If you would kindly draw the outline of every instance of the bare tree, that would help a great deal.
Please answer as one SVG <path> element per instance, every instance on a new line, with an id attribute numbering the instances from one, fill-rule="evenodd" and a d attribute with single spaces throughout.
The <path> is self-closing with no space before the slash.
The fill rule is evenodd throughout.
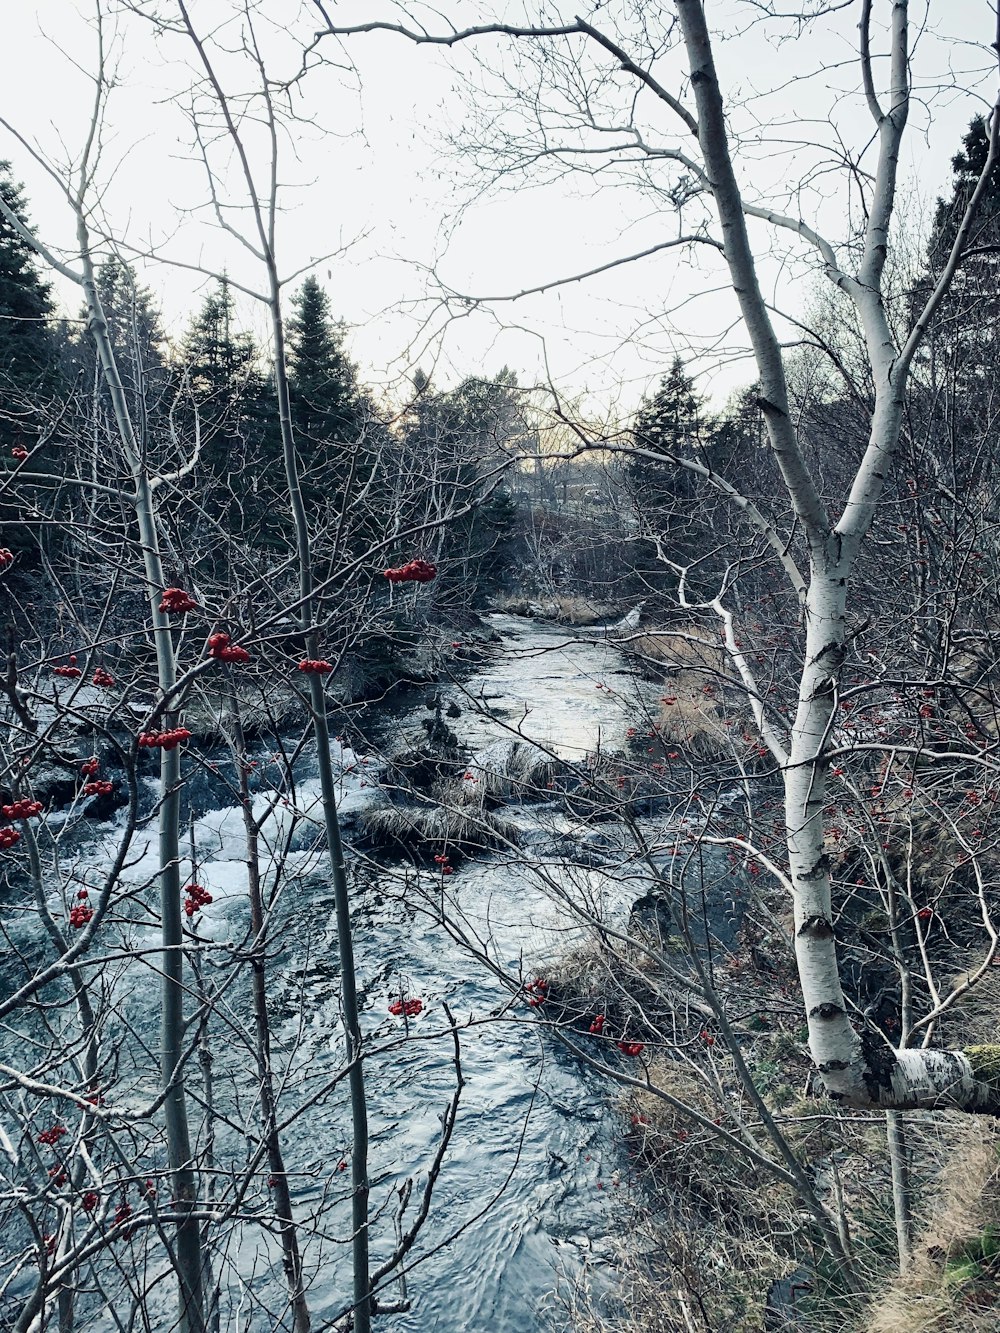
<path id="1" fill-rule="evenodd" d="M 756 365 L 769 442 L 787 494 L 794 525 L 791 535 L 780 534 L 771 519 L 717 478 L 709 477 L 769 542 L 801 607 L 802 630 L 793 714 L 781 716 L 742 645 L 727 603 L 728 580 L 714 601 L 731 670 L 741 682 L 763 743 L 784 776 L 788 868 L 795 904 L 795 947 L 814 1060 L 832 1094 L 851 1104 L 897 1108 L 951 1104 L 974 1112 L 997 1110 L 996 1050 L 890 1049 L 859 1034 L 853 1026 L 838 972 L 829 859 L 824 848 L 824 806 L 848 635 L 848 597 L 867 552 L 866 540 L 883 493 L 887 468 L 899 449 L 907 379 L 916 353 L 963 260 L 975 212 L 997 155 L 1000 119 L 996 104 L 990 113 L 987 163 L 928 293 L 900 339 L 885 316 L 884 282 L 896 199 L 899 159 L 912 97 L 909 49 L 912 22 L 905 3 L 894 5 L 887 32 L 887 72 L 882 93 L 871 45 L 873 6 L 861 3 L 858 77 L 871 117 L 877 162 L 860 183 L 865 213 L 861 234 L 837 248 L 807 222 L 754 202 L 738 181 L 708 22 L 699 0 L 678 0 L 675 13 L 687 64 L 686 93 L 675 92 L 654 73 L 655 61 L 671 46 L 666 13 L 660 38 L 629 13 L 522 24 L 492 23 L 437 32 L 419 22 L 375 20 L 352 26 L 338 25 L 321 0 L 315 0 L 326 34 L 340 40 L 381 29 L 416 43 L 449 46 L 498 34 L 541 49 L 537 68 L 576 68 L 571 48 L 589 48 L 617 80 L 627 74 L 634 97 L 611 160 L 675 165 L 688 183 L 683 197 L 700 196 L 710 203 L 721 239 L 705 231 L 667 244 L 696 241 L 720 248 Z M 869 430 L 844 492 L 824 501 L 791 414 L 784 354 L 762 286 L 747 226 L 748 218 L 761 219 L 810 247 L 839 293 L 858 312 L 875 392 Z M 638 109 L 650 97 L 673 117 L 682 139 L 675 145 L 642 130 Z M 578 139 L 534 148 L 535 160 L 572 161 L 578 153 L 605 151 Z M 583 113 L 569 112 L 566 121 L 598 136 L 614 128 L 595 120 L 590 101 Z M 543 107 L 547 84 L 542 77 L 537 84 Z M 522 168 L 532 154 L 518 145 Z"/>

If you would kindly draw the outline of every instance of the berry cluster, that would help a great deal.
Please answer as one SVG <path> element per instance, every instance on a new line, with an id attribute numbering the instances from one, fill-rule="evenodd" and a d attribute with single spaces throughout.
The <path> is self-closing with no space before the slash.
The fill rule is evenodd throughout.
<path id="1" fill-rule="evenodd" d="M 138 743 L 141 748 L 161 748 L 165 750 L 173 750 L 184 741 L 189 740 L 192 734 L 186 727 L 178 727 L 166 731 L 141 733 L 138 738 Z"/>
<path id="2" fill-rule="evenodd" d="M 184 904 L 184 912 L 190 918 L 202 907 L 212 903 L 213 899 L 211 894 L 206 891 L 203 886 L 196 883 L 186 885 L 183 891 L 186 896 Z"/>
<path id="3" fill-rule="evenodd" d="M 11 451 L 12 456 L 19 461 L 22 461 L 28 458 L 29 452 L 24 446 L 14 446 Z"/>
<path id="4" fill-rule="evenodd" d="M 114 1223 L 119 1224 L 125 1221 L 132 1216 L 133 1212 L 131 1205 L 123 1200 L 116 1208 L 114 1215 Z"/>
<path id="5" fill-rule="evenodd" d="M 81 764 L 80 771 L 84 776 L 95 777 L 99 771 L 100 761 L 95 755 Z"/>
<path id="6" fill-rule="evenodd" d="M 88 781 L 83 788 L 84 795 L 93 796 L 103 796 L 110 795 L 113 790 L 113 782 L 109 780 L 98 780 Z"/>
<path id="7" fill-rule="evenodd" d="M 3 826 L 0 830 L 0 849 L 6 849 L 16 844 L 20 839 L 21 835 L 19 831 L 15 829 Z"/>
<path id="8" fill-rule="evenodd" d="M 209 636 L 207 643 L 209 654 L 214 659 L 231 663 L 245 663 L 250 661 L 250 653 L 241 646 L 232 644 L 229 635 L 222 632 L 218 632 Z"/>
<path id="9" fill-rule="evenodd" d="M 411 999 L 401 998 L 390 1003 L 388 1007 L 389 1013 L 394 1016 L 416 1017 L 423 1011 L 423 1002 L 418 998 Z"/>
<path id="10" fill-rule="evenodd" d="M 48 1170 L 48 1176 L 51 1183 L 57 1188 L 66 1184 L 67 1180 L 67 1176 L 64 1168 L 60 1165 L 56 1165 Z"/>
<path id="11" fill-rule="evenodd" d="M 40 801 L 22 798 L 0 808 L 4 817 L 9 820 L 18 819 L 28 819 L 41 813 L 43 807 Z"/>
<path id="12" fill-rule="evenodd" d="M 70 655 L 69 660 L 69 665 L 65 666 L 55 666 L 51 668 L 53 674 L 66 678 L 78 678 L 82 676 L 82 672 L 76 665 L 77 659 L 76 655 Z"/>
<path id="13" fill-rule="evenodd" d="M 606 1018 L 603 1013 L 595 1016 L 589 1027 L 589 1033 L 592 1035 L 602 1035 Z"/>
<path id="14" fill-rule="evenodd" d="M 98 667 L 94 673 L 92 678 L 94 686 L 109 687 L 114 684 L 114 679 L 108 671 L 102 667 Z"/>
<path id="15" fill-rule="evenodd" d="M 434 862 L 439 867 L 441 875 L 449 875 L 453 873 L 454 869 L 449 862 L 449 857 L 446 855 L 435 855 Z"/>
<path id="16" fill-rule="evenodd" d="M 525 983 L 524 989 L 529 1007 L 539 1007 L 547 1000 L 548 983 L 541 977 Z"/>
<path id="17" fill-rule="evenodd" d="M 644 1049 L 644 1043 L 623 1040 L 619 1040 L 616 1044 L 619 1050 L 625 1055 L 631 1057 L 638 1057 Z"/>
<path id="18" fill-rule="evenodd" d="M 413 559 L 403 566 L 396 568 L 389 568 L 384 571 L 384 577 L 392 583 L 414 582 L 425 583 L 432 581 L 437 575 L 437 566 L 421 559 Z"/>
<path id="19" fill-rule="evenodd" d="M 179 588 L 171 587 L 164 590 L 159 608 L 161 612 L 171 615 L 181 614 L 197 608 L 197 604 L 187 592 Z"/>
<path id="20" fill-rule="evenodd" d="M 81 1206 L 84 1212 L 90 1213 L 96 1210 L 99 1202 L 99 1197 L 96 1192 L 91 1190 L 85 1192 L 82 1197 Z"/>
<path id="21" fill-rule="evenodd" d="M 38 1135 L 38 1143 L 45 1145 L 53 1146 L 57 1144 L 62 1136 L 69 1132 L 65 1126 L 59 1124 L 55 1124 L 50 1128 L 43 1131 Z"/>
<path id="22" fill-rule="evenodd" d="M 14 558 L 13 553 L 7 548 L 0 548 L 0 572 L 4 571 L 12 565 Z"/>
<path id="23" fill-rule="evenodd" d="M 334 670 L 333 664 L 323 659 L 304 659 L 298 663 L 298 670 L 305 673 L 320 674 L 325 674 Z"/>
<path id="24" fill-rule="evenodd" d="M 94 911 L 88 904 L 78 904 L 70 909 L 69 916 L 69 921 L 71 926 L 77 929 L 83 928 L 93 919 Z"/>

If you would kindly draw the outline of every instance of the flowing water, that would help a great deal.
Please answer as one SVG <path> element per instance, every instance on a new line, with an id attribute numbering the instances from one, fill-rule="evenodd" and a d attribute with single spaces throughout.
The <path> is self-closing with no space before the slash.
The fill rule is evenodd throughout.
<path id="1" fill-rule="evenodd" d="M 477 950 L 511 977 L 537 975 L 574 944 L 578 928 L 519 858 L 498 853 L 462 863 L 449 878 L 365 860 L 351 846 L 352 820 L 374 796 L 376 764 L 361 753 L 342 748 L 342 807 L 354 890 L 354 926 L 363 1022 L 373 1048 L 365 1067 L 370 1105 L 373 1245 L 376 1260 L 392 1245 L 399 1187 L 412 1178 L 415 1192 L 403 1227 L 411 1220 L 441 1133 L 441 1117 L 456 1087 L 454 1048 L 443 1005 L 448 1005 L 459 1027 L 463 1086 L 455 1133 L 436 1186 L 429 1219 L 409 1257 L 406 1292 L 412 1309 L 378 1320 L 385 1333 L 525 1333 L 566 1323 L 555 1290 L 586 1280 L 598 1293 L 610 1287 L 611 1238 L 622 1227 L 626 1189 L 620 1122 L 606 1083 L 572 1057 L 523 1006 L 509 1007 L 510 990 L 474 954 Z M 288 881 L 275 910 L 274 949 L 269 964 L 275 1066 L 286 1073 L 285 1106 L 316 1099 L 284 1134 L 297 1217 L 302 1221 L 311 1306 L 318 1326 L 350 1302 L 348 1124 L 345 1084 L 335 1083 L 344 1053 L 331 896 L 313 834 L 318 787 L 314 774 L 300 764 L 294 806 L 305 819 L 288 859 Z M 444 685 L 441 693 L 463 711 L 451 725 L 470 751 L 484 756 L 517 736 L 529 737 L 565 759 L 579 760 L 603 746 L 619 747 L 640 690 L 611 643 L 575 641 L 568 632 L 508 617 L 492 617 L 503 645 L 461 684 Z M 189 790 L 198 880 L 214 895 L 198 929 L 220 945 L 241 940 L 247 927 L 245 854 L 241 813 L 203 773 Z M 259 1227 L 234 1225 L 214 1259 L 225 1292 L 251 1280 L 260 1305 L 222 1306 L 222 1328 L 233 1333 L 276 1327 L 265 1310 L 281 1308 L 282 1286 L 273 1239 Z M 236 1123 L 256 1123 L 249 1001 L 242 979 L 222 991 L 211 1039 L 217 1104 Z M 138 1034 L 155 1047 L 156 978 L 153 970 L 133 962 L 106 976 L 120 998 L 111 1034 L 119 1042 L 121 1082 L 130 1081 L 129 1047 Z M 529 852 L 553 863 L 577 833 L 568 817 L 543 803 L 510 808 Z M 367 710 L 362 730 L 382 748 L 413 746 L 427 713 L 421 694 Z M 219 1198 L 226 1197 L 227 1165 L 239 1171 L 240 1139 L 221 1128 L 217 1141 Z M 81 866 L 100 866 L 115 842 L 114 824 L 97 827 L 79 853 Z M 155 873 L 155 846 L 134 857 L 126 873 L 140 897 Z M 133 948 L 155 948 L 155 922 L 134 918 L 127 936 Z M 424 1011 L 410 1020 L 390 1016 L 388 1004 L 402 993 L 422 999 Z M 264 832 L 276 847 L 287 830 L 291 807 L 279 806 Z M 458 943 L 436 918 L 444 895 L 467 940 Z M 266 1165 L 246 1199 L 247 1212 L 267 1208 Z M 133 1103 L 149 1095 L 149 1067 L 135 1061 Z M 204 984 L 223 986 L 230 972 L 206 954 Z M 266 802 L 269 764 L 262 753 L 256 779 Z M 110 1326 L 94 1308 L 90 1329 Z M 402 1294 L 395 1283 L 382 1294 L 389 1303 Z"/>

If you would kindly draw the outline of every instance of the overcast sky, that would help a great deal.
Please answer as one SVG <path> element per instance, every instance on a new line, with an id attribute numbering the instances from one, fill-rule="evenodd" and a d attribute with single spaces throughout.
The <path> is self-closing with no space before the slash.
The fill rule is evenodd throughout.
<path id="1" fill-rule="evenodd" d="M 449 49 L 421 47 L 382 33 L 320 44 L 292 101 L 298 119 L 282 130 L 280 255 L 285 273 L 313 265 L 350 332 L 351 351 L 369 381 L 398 386 L 419 362 L 443 385 L 510 364 L 527 384 L 550 373 L 568 395 L 586 395 L 591 410 L 628 411 L 677 351 L 691 359 L 702 389 L 718 404 L 734 386 L 752 380 L 721 265 L 708 249 L 671 250 L 551 292 L 444 317 L 437 284 L 472 297 L 512 294 L 609 263 L 678 235 L 678 214 L 664 193 L 677 176 L 672 164 L 642 167 L 604 162 L 599 173 L 572 172 L 566 158 L 544 157 L 527 173 L 495 155 L 496 143 L 524 146 L 524 115 L 555 142 L 581 147 L 620 142 L 632 88 L 604 53 L 585 51 L 582 69 L 568 61 L 581 43 L 565 44 L 547 65 L 546 116 L 538 119 L 529 91 L 538 75 L 529 48 L 496 38 Z M 859 6 L 852 4 L 808 23 L 761 18 L 762 6 L 727 0 L 709 9 L 732 129 L 740 144 L 739 171 L 747 196 L 801 215 L 840 243 L 858 221 L 859 198 L 841 164 L 844 154 L 870 166 L 872 123 L 862 100 L 855 47 Z M 179 337 L 210 280 L 182 264 L 228 273 L 251 288 L 262 287 L 260 265 L 210 215 L 205 171 L 196 154 L 189 115 L 195 53 L 186 37 L 163 33 L 109 1 L 105 35 L 115 83 L 105 110 L 98 216 L 126 253 L 156 253 L 138 267 L 161 303 L 169 333 Z M 950 163 L 964 129 L 996 84 L 992 14 L 985 0 L 937 0 L 913 11 L 922 28 L 914 56 L 916 98 L 903 160 L 903 213 L 911 237 L 923 232 L 935 197 L 948 189 Z M 2 115 L 53 164 L 77 157 L 87 132 L 96 62 L 93 0 L 39 0 L 4 7 Z M 320 23 L 315 6 L 295 0 L 255 0 L 255 28 L 272 77 L 289 78 Z M 775 251 L 767 227 L 754 223 L 753 238 L 774 303 L 796 316 L 808 310 L 822 281 L 811 253 L 783 238 Z M 73 260 L 73 219 L 53 183 L 15 138 L 0 130 L 0 151 L 25 183 L 37 232 Z M 189 0 L 191 18 L 207 38 L 226 88 L 237 93 L 254 83 L 231 0 Z M 585 8 L 645 64 L 647 49 L 628 10 L 644 10 L 652 39 L 667 26 L 650 5 L 611 0 Z M 633 106 L 646 143 L 687 146 L 668 112 L 647 92 Z M 229 146 L 215 144 L 210 151 L 228 221 L 246 225 Z M 339 22 L 400 18 L 408 8 L 382 0 L 325 6 Z M 617 129 L 585 132 L 565 122 L 581 89 Z M 683 54 L 667 45 L 652 68 L 666 88 L 686 95 Z M 459 25 L 499 11 L 519 21 L 526 7 L 450 2 L 443 6 Z M 266 320 L 249 302 L 240 312 L 263 339 Z M 256 167 L 263 163 L 263 139 L 247 128 Z M 697 200 L 684 208 L 685 230 L 702 217 Z M 429 9 L 411 5 L 434 31 L 444 26 Z M 176 17 L 175 0 L 144 6 Z M 598 158 L 581 152 L 572 161 L 594 167 Z M 889 14 L 888 0 L 875 1 L 880 20 Z M 79 299 L 59 288 L 74 314 Z"/>

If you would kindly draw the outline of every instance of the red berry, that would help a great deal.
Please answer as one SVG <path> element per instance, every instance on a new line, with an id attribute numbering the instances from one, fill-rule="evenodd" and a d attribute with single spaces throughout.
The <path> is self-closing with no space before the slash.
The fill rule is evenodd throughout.
<path id="1" fill-rule="evenodd" d="M 171 587 L 164 590 L 159 608 L 161 612 L 168 614 L 182 614 L 196 608 L 197 604 L 185 590 Z"/>
<path id="2" fill-rule="evenodd" d="M 410 581 L 424 583 L 432 581 L 436 577 L 437 569 L 435 565 L 420 559 L 413 559 L 403 566 L 396 568 L 390 568 L 383 571 L 384 577 L 392 583 L 401 583 Z"/>

